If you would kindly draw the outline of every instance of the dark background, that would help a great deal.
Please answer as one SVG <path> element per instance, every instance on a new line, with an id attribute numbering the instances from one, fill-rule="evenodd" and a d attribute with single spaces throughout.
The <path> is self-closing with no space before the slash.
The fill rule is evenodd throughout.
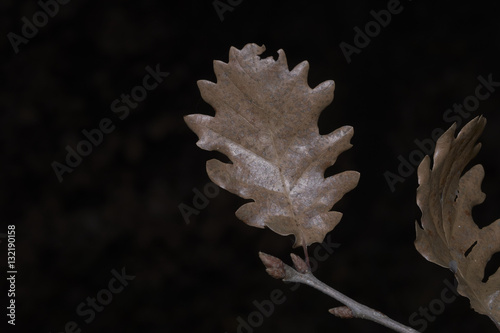
<path id="1" fill-rule="evenodd" d="M 288 261 L 293 239 L 245 225 L 233 215 L 243 200 L 223 190 L 186 223 L 177 207 L 182 203 L 193 206 L 194 189 L 202 190 L 208 182 L 204 161 L 217 156 L 196 147 L 197 136 L 188 129 L 181 117 L 194 113 L 214 114 L 212 108 L 201 99 L 196 83 L 200 78 L 215 81 L 212 64 L 214 58 L 227 62 L 230 45 L 240 49 L 248 42 L 267 45 L 265 56 L 275 56 L 278 49 L 285 49 L 290 69 L 305 59 L 310 63 L 309 86 L 332 78 L 336 83 L 335 99 L 319 118 L 321 134 L 346 124 L 355 127 L 352 149 L 342 154 L 332 171 L 355 170 L 361 172 L 360 184 L 334 207 L 345 215 L 330 237 L 341 245 L 329 259 L 321 263 L 315 275 L 345 294 L 407 325 L 409 316 L 441 295 L 445 280 L 453 281 L 452 272 L 426 261 L 414 248 L 414 221 L 421 216 L 415 202 L 416 172 L 392 192 L 384 179 L 384 171 L 398 172 L 398 154 L 406 158 L 417 148 L 413 140 L 429 138 L 433 129 L 450 127 L 443 119 L 444 111 L 473 94 L 480 75 L 500 81 L 500 36 L 499 3 L 483 1 L 402 1 L 403 10 L 348 63 L 339 46 L 342 41 L 353 45 L 354 29 L 374 20 L 369 11 L 387 9 L 387 1 L 318 1 L 304 2 L 245 0 L 224 14 L 221 21 L 211 1 L 95 1 L 73 0 L 59 7 L 59 12 L 15 53 L 6 35 L 11 32 L 21 35 L 23 15 L 30 20 L 41 8 L 35 1 L 0 1 L 1 40 L 0 103 L 2 233 L 7 233 L 7 225 L 15 224 L 17 237 L 16 332 L 62 332 L 66 323 L 74 320 L 84 332 L 237 332 L 238 317 L 246 318 L 257 309 L 252 302 L 268 299 L 272 289 L 282 289 L 287 299 L 253 332 L 391 332 L 370 321 L 337 319 L 326 311 L 339 303 L 304 285 L 296 291 L 267 275 L 256 253 L 263 251 Z M 485 115 L 489 122 L 481 139 L 483 147 L 475 162 L 484 164 L 486 176 L 482 189 L 488 196 L 484 204 L 474 209 L 474 217 L 482 227 L 498 217 L 499 145 L 496 135 L 500 128 L 500 92 L 495 92 L 470 116 Z M 491 320 L 471 310 L 467 298 L 455 299 L 430 325 L 427 332 L 496 332 Z M 82 130 L 96 128 L 102 118 L 111 118 L 116 127 L 60 184 L 52 168 L 53 161 L 64 163 L 67 145 L 74 147 L 83 138 Z M 141 83 L 147 66 L 156 67 L 171 74 L 122 121 L 110 109 L 111 102 Z M 112 269 L 122 270 L 136 277 L 88 325 L 75 311 L 78 305 L 108 286 Z M 6 275 L 6 241 L 0 245 L 2 276 Z M 1 297 L 7 295 L 7 285 L 2 281 Z M 2 310 L 2 325 L 7 321 Z"/>

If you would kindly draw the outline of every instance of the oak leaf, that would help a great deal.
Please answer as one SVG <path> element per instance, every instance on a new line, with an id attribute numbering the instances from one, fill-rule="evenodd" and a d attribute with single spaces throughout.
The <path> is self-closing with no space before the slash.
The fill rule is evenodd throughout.
<path id="1" fill-rule="evenodd" d="M 320 113 L 333 99 L 334 81 L 325 81 L 312 90 L 307 84 L 308 62 L 304 61 L 289 71 L 284 50 L 279 50 L 277 61 L 270 57 L 263 59 L 259 57 L 266 47 L 248 43 L 241 51 L 233 47 L 229 51 L 229 62 L 214 61 L 214 69 L 218 83 L 203 80 L 197 81 L 203 99 L 216 110 L 215 116 L 196 114 L 185 116 L 185 122 L 199 137 L 197 144 L 201 149 L 218 151 L 228 156 L 232 163 L 224 163 L 216 159 L 207 161 L 207 172 L 211 180 L 223 188 L 244 198 L 254 200 L 240 207 L 236 213 L 237 217 L 251 226 L 262 228 L 266 226 L 281 235 L 295 235 L 294 247 L 310 245 L 315 242 L 322 242 L 325 235 L 337 225 L 343 214 L 329 210 L 336 202 L 357 185 L 359 173 L 350 170 L 324 179 L 325 169 L 334 164 L 338 155 L 351 147 L 350 140 L 353 134 L 352 126 L 344 126 L 327 135 L 320 135 L 317 124 Z"/>
<path id="2" fill-rule="evenodd" d="M 422 212 L 421 222 L 422 228 L 416 222 L 416 248 L 427 260 L 450 269 L 454 272 L 458 282 L 458 292 L 470 299 L 471 306 L 476 312 L 489 316 L 500 329 L 500 269 L 490 276 L 486 282 L 482 282 L 486 264 L 495 253 L 500 251 L 500 219 L 483 228 L 479 228 L 473 220 L 471 212 L 473 207 L 483 202 L 486 196 L 480 189 L 484 174 L 483 166 L 479 164 L 474 166 L 461 176 L 463 170 L 480 149 L 481 144 L 476 142 L 484 128 L 486 121 L 484 117 L 476 117 L 461 130 L 455 139 L 454 135 L 457 124 L 452 125 L 439 139 L 436 144 L 432 169 L 430 169 L 430 159 L 427 155 L 418 167 L 418 176 L 417 203 Z"/>

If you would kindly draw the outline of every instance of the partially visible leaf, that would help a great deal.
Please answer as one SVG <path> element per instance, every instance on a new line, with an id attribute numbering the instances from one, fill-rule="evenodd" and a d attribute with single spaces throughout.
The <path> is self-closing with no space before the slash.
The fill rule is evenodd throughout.
<path id="1" fill-rule="evenodd" d="M 320 113 L 333 99 L 334 81 L 325 81 L 312 90 L 307 84 L 308 62 L 304 61 L 289 71 L 283 50 L 278 50 L 279 58 L 275 61 L 271 56 L 262 60 L 259 56 L 266 48 L 255 44 L 248 44 L 241 50 L 231 47 L 228 62 L 214 61 L 214 69 L 218 83 L 203 80 L 197 82 L 203 98 L 216 109 L 215 117 L 198 114 L 185 116 L 185 122 L 199 137 L 197 144 L 202 149 L 219 151 L 228 156 L 232 164 L 213 159 L 207 162 L 207 171 L 211 180 L 223 188 L 244 198 L 255 200 L 242 206 L 236 212 L 237 217 L 249 225 L 262 228 L 266 226 L 281 235 L 294 234 L 296 239 L 294 246 L 306 246 L 316 242 L 322 242 L 325 235 L 337 225 L 341 218 L 342 213 L 330 211 L 333 205 L 346 193 L 355 187 L 359 179 L 359 172 L 347 171 L 324 179 L 325 169 L 334 164 L 338 155 L 351 147 L 350 140 L 353 134 L 352 126 L 344 126 L 327 135 L 320 135 L 317 124 Z"/>
<path id="2" fill-rule="evenodd" d="M 482 165 L 475 165 L 461 177 L 462 171 L 480 149 L 480 143 L 475 144 L 486 123 L 485 117 L 476 117 L 464 127 L 455 139 L 454 135 L 457 124 L 452 125 L 437 141 L 434 157 L 434 163 L 431 171 L 429 155 L 425 157 L 418 169 L 419 186 L 417 192 L 417 202 L 422 212 L 421 222 L 423 229 L 416 222 L 416 238 L 415 245 L 418 251 L 428 260 L 453 271 L 458 281 L 458 293 L 469 298 L 473 309 L 479 313 L 488 315 L 500 329 L 500 270 L 490 276 L 487 282 L 482 282 L 486 264 L 495 253 L 500 251 L 500 219 L 481 229 L 475 223 L 471 215 L 472 208 L 484 201 L 485 195 L 480 188 L 484 173 Z"/>

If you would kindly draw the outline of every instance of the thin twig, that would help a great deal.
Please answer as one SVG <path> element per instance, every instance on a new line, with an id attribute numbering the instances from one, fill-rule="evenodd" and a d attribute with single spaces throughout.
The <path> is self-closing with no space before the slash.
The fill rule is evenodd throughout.
<path id="1" fill-rule="evenodd" d="M 274 278 L 281 278 L 287 282 L 296 282 L 308 285 L 335 299 L 348 307 L 352 312 L 352 317 L 370 320 L 392 329 L 397 332 L 406 333 L 418 333 L 418 331 L 393 320 L 382 313 L 359 303 L 320 281 L 309 270 L 304 273 L 300 273 L 291 267 L 285 264 L 281 261 L 279 265 L 282 273 Z M 261 252 L 259 255 L 268 269 L 273 268 L 267 266 L 264 259 L 265 257 L 269 263 L 269 257 L 280 260 L 279 259 Z"/>

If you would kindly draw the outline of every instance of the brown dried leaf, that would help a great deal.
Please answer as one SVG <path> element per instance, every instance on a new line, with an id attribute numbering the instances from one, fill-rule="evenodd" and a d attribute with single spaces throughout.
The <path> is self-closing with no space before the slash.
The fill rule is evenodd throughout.
<path id="1" fill-rule="evenodd" d="M 199 137 L 197 144 L 201 149 L 218 151 L 228 156 L 232 164 L 213 159 L 207 162 L 207 171 L 211 180 L 223 188 L 244 198 L 255 200 L 245 204 L 236 211 L 237 217 L 249 225 L 261 228 L 267 226 L 280 235 L 294 234 L 296 239 L 294 247 L 307 245 L 322 241 L 325 235 L 335 227 L 341 218 L 342 213 L 330 211 L 333 205 L 347 192 L 356 187 L 360 174 L 350 170 L 325 179 L 324 171 L 335 162 L 338 155 L 351 147 L 350 140 L 353 134 L 352 126 L 344 126 L 327 135 L 320 135 L 317 124 L 320 113 L 333 99 L 334 81 L 325 81 L 312 90 L 307 84 L 308 62 L 304 61 L 290 71 L 283 50 L 278 50 L 279 58 L 275 61 L 271 56 L 262 60 L 259 56 L 266 48 L 255 44 L 248 44 L 241 50 L 231 47 L 228 62 L 214 61 L 214 69 L 218 83 L 201 80 L 198 85 L 204 100 L 213 106 L 216 111 L 215 117 L 198 114 L 185 116 L 185 122 Z"/>
<path id="2" fill-rule="evenodd" d="M 416 238 L 415 245 L 418 251 L 428 260 L 453 271 L 458 281 L 458 292 L 470 299 L 471 305 L 476 312 L 487 315 L 500 327 L 500 270 L 490 276 L 487 282 L 482 282 L 486 264 L 495 253 L 500 251 L 500 219 L 481 229 L 475 223 L 471 215 L 472 207 L 483 202 L 486 197 L 480 188 L 484 173 L 482 165 L 475 165 L 461 177 L 462 171 L 480 149 L 481 145 L 476 142 L 484 128 L 486 121 L 484 117 L 476 117 L 464 127 L 455 139 L 454 135 L 457 124 L 452 125 L 437 141 L 432 170 L 430 168 L 430 159 L 427 155 L 418 168 L 419 186 L 417 190 L 417 203 L 422 212 L 421 222 L 423 229 L 416 222 Z"/>

